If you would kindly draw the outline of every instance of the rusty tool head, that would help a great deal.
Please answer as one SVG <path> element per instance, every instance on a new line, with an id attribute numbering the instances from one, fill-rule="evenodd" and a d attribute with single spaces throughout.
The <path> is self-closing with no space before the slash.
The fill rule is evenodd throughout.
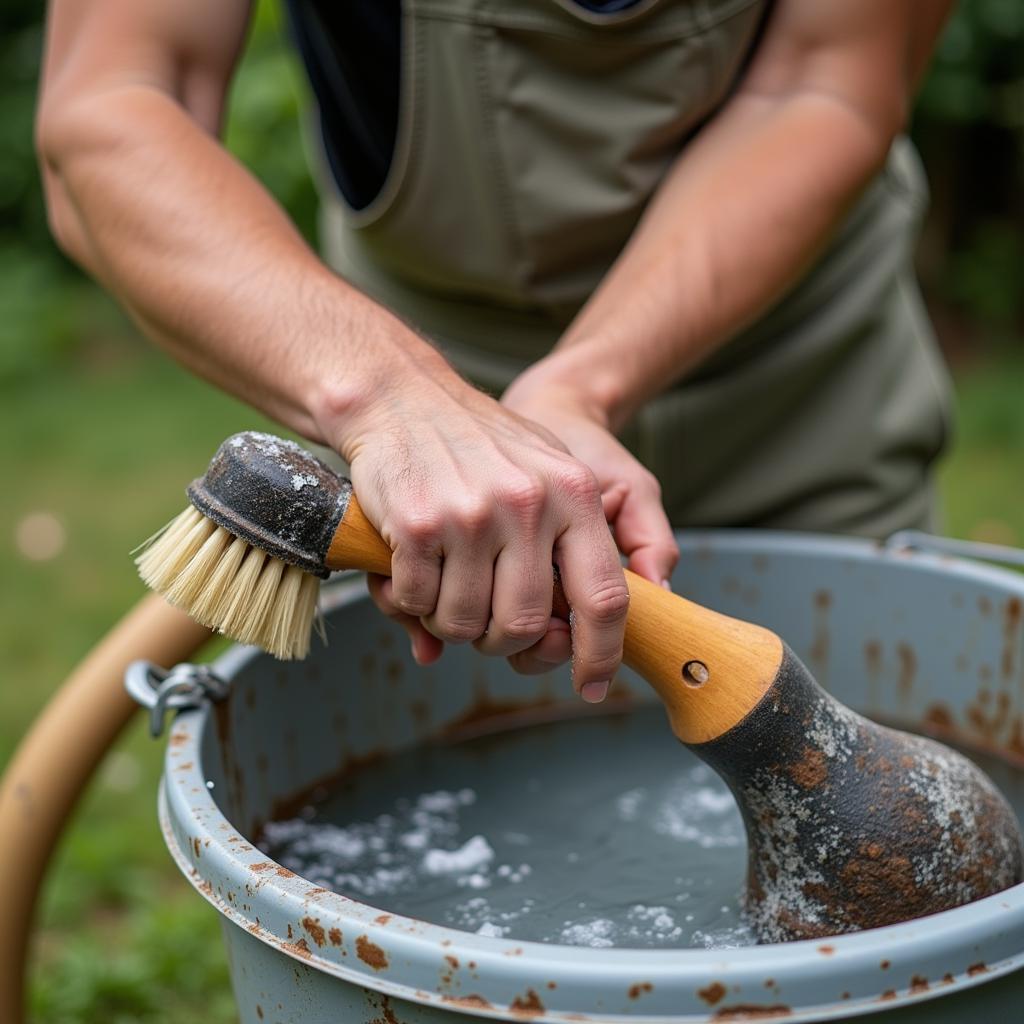
<path id="1" fill-rule="evenodd" d="M 891 924 L 950 909 L 1008 888 L 1022 880 L 1024 855 L 1018 822 L 1010 806 L 986 775 L 969 759 L 938 742 L 877 725 L 850 710 L 825 692 L 787 647 L 776 682 L 755 709 L 732 730 L 713 741 L 691 747 L 729 783 L 743 814 L 749 845 L 747 910 L 762 942 L 821 937 Z"/>

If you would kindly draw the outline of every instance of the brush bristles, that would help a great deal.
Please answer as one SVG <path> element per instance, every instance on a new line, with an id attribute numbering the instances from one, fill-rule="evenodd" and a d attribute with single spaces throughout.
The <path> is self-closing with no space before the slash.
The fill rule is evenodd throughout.
<path id="1" fill-rule="evenodd" d="M 301 659 L 308 653 L 319 593 L 319 580 L 314 576 L 269 555 L 212 522 L 191 505 L 148 543 L 136 562 L 143 581 L 197 621 L 246 644 L 255 644 L 282 660 Z"/>

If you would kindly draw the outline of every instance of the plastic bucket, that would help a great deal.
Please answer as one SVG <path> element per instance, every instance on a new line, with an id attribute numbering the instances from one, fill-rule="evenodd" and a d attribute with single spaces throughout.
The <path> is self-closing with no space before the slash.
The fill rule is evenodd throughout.
<path id="1" fill-rule="evenodd" d="M 904 924 L 831 939 L 725 950 L 593 949 L 486 937 L 413 920 L 327 891 L 278 866 L 248 841 L 292 797 L 355 766 L 423 743 L 454 724 L 539 706 L 578 708 L 564 676 L 525 678 L 465 647 L 454 648 L 432 669 L 414 665 L 402 633 L 372 609 L 361 580 L 349 577 L 324 588 L 329 646 L 316 645 L 306 662 L 286 665 L 250 648 L 231 648 L 213 667 L 231 685 L 228 699 L 179 713 L 171 730 L 158 806 L 168 849 L 198 892 L 220 912 L 242 1024 L 265 1022 L 412 1024 L 453 1020 L 452 1013 L 487 1019 L 672 1021 L 884 1019 L 888 1021 L 961 1024 L 994 1015 L 1017 1020 L 1024 989 L 1024 884 L 968 906 Z M 826 687 L 855 709 L 891 722 L 931 729 L 1018 758 L 1024 749 L 1021 617 L 1024 577 L 986 564 L 846 539 L 750 531 L 717 531 L 682 535 L 683 556 L 673 583 L 676 591 L 727 613 L 763 623 L 781 634 Z M 655 699 L 644 682 L 624 671 L 618 685 L 643 702 Z"/>

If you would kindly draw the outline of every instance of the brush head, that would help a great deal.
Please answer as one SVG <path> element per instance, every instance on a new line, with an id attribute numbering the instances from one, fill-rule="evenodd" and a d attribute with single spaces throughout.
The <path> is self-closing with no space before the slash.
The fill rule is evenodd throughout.
<path id="1" fill-rule="evenodd" d="M 263 433 L 251 431 L 235 434 L 222 443 L 204 475 L 188 485 L 190 503 L 218 525 L 281 561 L 324 579 L 330 574 L 324 563 L 333 535 L 346 512 L 352 491 L 351 483 L 296 443 Z"/>
<path id="2" fill-rule="evenodd" d="M 329 576 L 325 561 L 330 542 L 348 507 L 352 484 L 293 442 L 258 432 L 243 432 L 228 439 L 218 449 L 205 474 L 188 487 L 191 506 L 149 541 L 135 562 L 145 583 L 198 621 L 242 643 L 258 645 L 280 659 L 302 658 L 308 652 L 321 578 Z"/>

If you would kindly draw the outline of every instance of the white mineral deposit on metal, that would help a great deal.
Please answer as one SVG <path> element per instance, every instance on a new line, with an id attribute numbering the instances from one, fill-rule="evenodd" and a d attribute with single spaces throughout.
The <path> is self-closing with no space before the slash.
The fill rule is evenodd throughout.
<path id="1" fill-rule="evenodd" d="M 319 481 L 317 477 L 312 474 L 305 474 L 297 473 L 292 475 L 291 481 L 294 491 L 301 491 L 305 486 L 315 487 L 319 486 Z"/>
<path id="2" fill-rule="evenodd" d="M 284 866 L 321 885 L 381 908 L 486 936 L 595 947 L 730 947 L 754 942 L 738 905 L 746 870 L 746 838 L 739 813 L 723 781 L 672 738 L 659 708 L 619 716 L 562 722 L 401 755 L 346 780 L 331 796 L 295 819 L 267 824 L 260 845 Z"/>

